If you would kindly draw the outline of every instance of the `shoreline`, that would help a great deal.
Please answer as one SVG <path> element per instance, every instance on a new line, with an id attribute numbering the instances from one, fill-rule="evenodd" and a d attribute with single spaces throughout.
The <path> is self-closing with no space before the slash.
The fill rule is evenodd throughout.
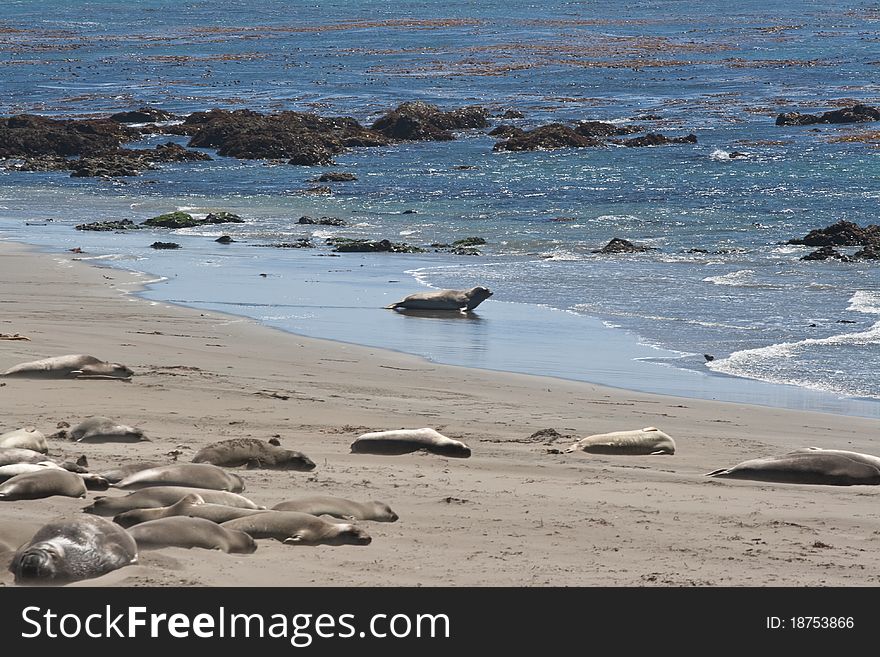
<path id="1" fill-rule="evenodd" d="M 407 354 L 299 336 L 240 317 L 151 301 L 134 294 L 146 276 L 73 260 L 73 254 L 46 255 L 28 245 L 0 242 L 0 283 L 5 291 L 0 332 L 27 335 L 31 342 L 0 341 L 3 368 L 37 357 L 83 352 L 131 366 L 136 373 L 131 382 L 9 380 L 0 390 L 5 410 L 4 432 L 30 423 L 50 435 L 59 421 L 78 422 L 91 415 L 105 415 L 144 429 L 153 442 L 78 446 L 57 439 L 49 442 L 51 456 L 87 454 L 93 471 L 124 461 L 170 460 L 175 450 L 183 462 L 209 442 L 238 436 L 281 437 L 282 445 L 303 452 L 319 465 L 313 473 L 243 470 L 247 496 L 267 506 L 305 492 L 387 501 L 401 517 L 397 523 L 363 523 L 374 539 L 370 547 L 294 548 L 263 540 L 253 555 L 230 555 L 200 550 L 166 549 L 143 553 L 139 564 L 85 583 L 91 585 L 148 586 L 554 585 L 593 586 L 721 585 L 848 586 L 877 584 L 877 523 L 873 516 L 875 490 L 864 486 L 830 487 L 705 479 L 704 473 L 745 460 L 811 445 L 874 452 L 879 420 L 641 393 L 567 380 L 436 364 Z M 533 432 L 550 427 L 575 439 L 589 434 L 654 425 L 673 436 L 678 446 L 675 456 L 629 457 L 549 453 L 570 443 L 529 439 Z M 449 460 L 429 454 L 388 457 L 349 454 L 348 444 L 365 431 L 429 426 L 472 446 L 472 458 Z M 58 516 L 76 516 L 86 502 L 57 497 L 0 505 L 3 532 L 26 531 Z M 3 561 L 0 584 L 12 583 Z"/>

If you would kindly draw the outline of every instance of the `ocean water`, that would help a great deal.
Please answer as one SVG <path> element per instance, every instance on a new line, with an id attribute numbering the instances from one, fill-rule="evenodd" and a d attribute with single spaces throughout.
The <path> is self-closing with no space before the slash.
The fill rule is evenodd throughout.
<path id="1" fill-rule="evenodd" d="M 783 242 L 840 219 L 876 224 L 880 182 L 879 124 L 777 128 L 773 119 L 781 111 L 822 111 L 853 102 L 880 104 L 880 4 L 873 2 L 778 2 L 572 2 L 280 2 L 84 2 L 4 1 L 0 22 L 0 114 L 99 115 L 149 104 L 180 113 L 219 107 L 309 111 L 370 121 L 402 101 L 420 99 L 450 108 L 479 102 L 496 114 L 517 108 L 526 118 L 508 122 L 526 128 L 553 121 L 596 119 L 638 125 L 670 135 L 697 134 L 698 144 L 635 149 L 612 147 L 525 153 L 493 153 L 495 139 L 478 130 L 460 133 L 456 141 L 353 150 L 336 158 L 336 170 L 354 172 L 358 181 L 334 184 L 331 197 L 302 194 L 323 169 L 217 157 L 212 162 L 172 165 L 125 180 L 72 179 L 64 173 L 0 172 L 0 235 L 58 251 L 79 246 L 103 263 L 143 270 L 163 279 L 144 292 L 151 298 L 246 315 L 297 333 L 417 353 L 437 361 L 558 376 L 656 392 L 876 415 L 880 398 L 880 264 L 799 261 L 810 249 Z M 427 286 L 465 288 L 479 283 L 496 292 L 471 319 L 413 318 L 380 307 Z M 139 221 L 173 209 L 237 211 L 248 223 L 205 229 L 123 235 L 74 231 L 79 222 L 126 218 Z M 331 254 L 321 238 L 334 235 L 392 239 L 422 246 L 476 235 L 488 240 L 479 257 L 444 254 Z M 645 254 L 605 257 L 591 252 L 616 236 L 657 248 Z M 313 236 L 316 250 L 277 250 L 256 245 Z M 346 228 L 295 225 L 304 215 L 343 217 Z M 148 247 L 155 240 L 181 242 L 180 251 L 156 252 Z M 226 232 L 239 241 L 223 247 L 210 240 Z M 165 136 L 144 139 L 145 148 L 170 140 Z"/>

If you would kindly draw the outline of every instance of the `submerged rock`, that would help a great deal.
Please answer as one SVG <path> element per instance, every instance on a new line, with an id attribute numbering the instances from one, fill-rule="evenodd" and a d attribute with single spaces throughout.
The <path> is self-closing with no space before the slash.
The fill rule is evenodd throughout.
<path id="1" fill-rule="evenodd" d="M 692 134 L 680 137 L 671 137 L 658 133 L 649 133 L 643 136 L 625 140 L 614 140 L 615 143 L 628 147 L 648 147 L 672 144 L 693 144 L 697 143 L 697 139 L 696 135 Z"/>
<path id="2" fill-rule="evenodd" d="M 812 114 L 802 114 L 798 112 L 781 113 L 776 117 L 776 126 L 798 126 L 820 124 L 834 124 L 876 121 L 880 120 L 880 109 L 862 104 L 857 104 L 852 106 L 826 112 L 820 115 Z"/>
<path id="3" fill-rule="evenodd" d="M 826 227 L 810 231 L 805 237 L 792 239 L 786 243 L 794 245 L 821 246 L 829 245 L 838 246 L 857 246 L 880 245 L 880 225 L 869 225 L 864 228 L 855 223 L 841 220 Z"/>
<path id="4" fill-rule="evenodd" d="M 493 148 L 494 151 L 517 151 L 550 150 L 568 147 L 590 147 L 599 146 L 603 143 L 592 137 L 581 135 L 572 128 L 561 123 L 554 123 L 536 128 L 530 131 L 523 131 L 519 134 L 512 134 L 507 140 L 496 143 Z"/>
<path id="5" fill-rule="evenodd" d="M 164 242 L 158 241 L 151 244 L 151 248 L 156 249 L 162 250 L 167 249 L 177 249 L 182 248 L 180 244 L 172 242 Z"/>
<path id="6" fill-rule="evenodd" d="M 345 238 L 327 238 L 326 243 L 333 246 L 333 252 L 383 252 L 406 253 L 424 253 L 425 249 L 404 243 L 394 243 L 386 239 L 378 240 L 355 239 Z"/>
<path id="7" fill-rule="evenodd" d="M 187 212 L 175 211 L 154 217 L 143 222 L 141 226 L 177 229 L 186 228 L 204 225 L 211 225 L 227 223 L 244 223 L 243 219 L 237 215 L 227 212 L 222 212 L 210 213 L 203 219 L 197 219 Z"/>
<path id="8" fill-rule="evenodd" d="M 293 242 L 287 242 L 253 245 L 255 246 L 277 248 L 314 248 L 315 245 L 307 238 L 301 238 Z"/>
<path id="9" fill-rule="evenodd" d="M 636 245 L 627 240 L 619 238 L 613 238 L 603 248 L 591 251 L 594 253 L 603 254 L 638 253 L 656 250 L 648 246 Z"/>
<path id="10" fill-rule="evenodd" d="M 845 262 L 850 262 L 850 257 L 839 252 L 833 246 L 824 246 L 800 258 L 800 260 L 809 261 L 816 261 L 832 259 L 836 259 Z"/>
<path id="11" fill-rule="evenodd" d="M 303 216 L 296 222 L 301 225 L 314 225 L 337 226 L 346 226 L 345 221 L 336 217 L 321 217 L 317 219 L 307 216 Z"/>
<path id="12" fill-rule="evenodd" d="M 599 121 L 582 121 L 574 125 L 574 129 L 579 135 L 590 137 L 603 137 L 618 136 L 642 132 L 643 128 L 636 126 L 625 126 Z"/>
<path id="13" fill-rule="evenodd" d="M 215 242 L 223 244 L 227 244 L 237 242 L 231 236 L 227 235 L 224 235 L 214 240 Z"/>
<path id="14" fill-rule="evenodd" d="M 139 229 L 141 226 L 128 219 L 122 219 L 124 220 L 96 222 L 85 224 L 76 225 L 75 230 L 94 231 L 105 231 L 128 230 Z"/>
<path id="15" fill-rule="evenodd" d="M 390 139 L 398 141 L 446 141 L 454 139 L 453 130 L 487 128 L 489 112 L 481 106 L 469 106 L 450 111 L 444 111 L 435 105 L 419 101 L 403 103 L 376 120 L 371 126 L 371 130 L 378 132 Z"/>
<path id="16" fill-rule="evenodd" d="M 341 182 L 356 181 L 357 177 L 355 174 L 347 172 L 327 172 L 313 179 L 309 182 L 317 182 L 321 183 L 330 182 Z"/>
<path id="17" fill-rule="evenodd" d="M 852 260 L 880 260 L 880 244 L 871 244 L 853 254 Z"/>
<path id="18" fill-rule="evenodd" d="M 125 124 L 134 123 L 147 123 L 171 120 L 176 119 L 175 115 L 157 108 L 143 107 L 137 110 L 128 111 L 116 113 L 110 116 L 110 120 Z"/>
<path id="19" fill-rule="evenodd" d="M 207 224 L 240 223 L 244 223 L 244 220 L 239 215 L 225 211 L 221 211 L 217 212 L 208 213 L 202 223 Z"/>

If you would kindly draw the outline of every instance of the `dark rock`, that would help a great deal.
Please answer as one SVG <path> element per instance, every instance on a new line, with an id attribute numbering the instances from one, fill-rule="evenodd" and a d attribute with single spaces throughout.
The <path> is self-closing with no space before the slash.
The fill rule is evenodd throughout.
<path id="1" fill-rule="evenodd" d="M 481 252 L 475 248 L 471 247 L 452 247 L 449 252 L 455 255 L 473 256 L 477 256 L 481 255 Z"/>
<path id="2" fill-rule="evenodd" d="M 843 319 L 841 320 L 837 320 L 836 323 L 847 324 L 856 324 L 857 322 L 853 320 L 847 320 Z"/>
<path id="3" fill-rule="evenodd" d="M 134 123 L 147 123 L 171 120 L 176 119 L 175 115 L 157 108 L 143 107 L 137 110 L 116 113 L 110 116 L 110 120 L 125 124 Z"/>
<path id="4" fill-rule="evenodd" d="M 151 244 L 151 248 L 156 249 L 177 249 L 181 248 L 180 244 L 172 242 L 162 242 L 158 241 Z"/>
<path id="5" fill-rule="evenodd" d="M 408 215 L 415 214 L 418 212 L 415 210 L 411 209 L 407 209 L 402 212 L 403 215 Z"/>
<path id="6" fill-rule="evenodd" d="M 253 245 L 255 246 L 277 248 L 314 248 L 315 245 L 307 238 L 301 238 L 293 242 L 288 242 L 264 244 Z"/>
<path id="7" fill-rule="evenodd" d="M 107 119 L 73 120 L 59 120 L 33 115 L 17 115 L 0 120 L 0 157 L 30 157 L 40 155 L 70 156 L 94 154 L 118 148 L 121 143 L 139 138 L 139 132 Z"/>
<path id="8" fill-rule="evenodd" d="M 92 223 L 76 225 L 75 230 L 98 231 L 132 230 L 142 227 L 125 218 L 124 220 L 114 221 L 94 222 Z"/>
<path id="9" fill-rule="evenodd" d="M 314 225 L 337 226 L 346 226 L 344 220 L 334 217 L 322 217 L 317 219 L 307 216 L 301 216 L 297 223 L 303 225 Z"/>
<path id="10" fill-rule="evenodd" d="M 332 189 L 328 186 L 317 186 L 300 190 L 300 194 L 323 195 L 328 195 L 332 194 Z"/>
<path id="11" fill-rule="evenodd" d="M 202 223 L 191 215 L 187 213 L 179 211 L 167 213 L 154 217 L 142 222 L 142 226 L 167 228 L 176 229 L 193 227 Z"/>
<path id="12" fill-rule="evenodd" d="M 487 134 L 490 136 L 496 136 L 504 138 L 508 138 L 516 136 L 521 136 L 525 134 L 525 131 L 521 128 L 506 124 L 502 124 L 489 131 Z"/>
<path id="13" fill-rule="evenodd" d="M 236 241 L 231 236 L 227 235 L 224 235 L 213 241 L 218 242 L 216 243 L 227 244 L 232 243 Z"/>
<path id="14" fill-rule="evenodd" d="M 621 126 L 610 123 L 597 121 L 582 121 L 575 125 L 574 130 L 579 134 L 586 137 L 603 137 L 618 136 L 640 132 L 642 132 L 642 128 L 635 126 Z"/>
<path id="15" fill-rule="evenodd" d="M 614 238 L 601 249 L 592 251 L 593 253 L 604 254 L 635 253 L 652 251 L 654 248 L 634 244 L 627 240 L 619 238 Z"/>
<path id="16" fill-rule="evenodd" d="M 128 157 L 117 152 L 93 156 L 85 156 L 70 162 L 68 167 L 73 169 L 71 177 L 130 177 L 139 175 L 143 170 L 155 168 L 150 164 L 138 158 Z"/>
<path id="17" fill-rule="evenodd" d="M 158 145 L 153 149 L 146 149 L 128 152 L 140 155 L 148 161 L 161 163 L 199 161 L 210 161 L 214 159 L 211 156 L 203 152 L 189 150 L 173 142 L 166 142 L 168 143 Z"/>
<path id="18" fill-rule="evenodd" d="M 863 228 L 852 222 L 842 220 L 825 228 L 812 230 L 803 238 L 797 238 L 787 241 L 788 244 L 812 246 L 824 246 L 828 245 L 839 246 L 866 246 L 880 244 L 880 225 L 869 225 Z"/>
<path id="19" fill-rule="evenodd" d="M 852 106 L 826 112 L 820 115 L 810 114 L 803 114 L 796 112 L 784 113 L 777 115 L 776 126 L 798 126 L 818 124 L 832 124 L 866 122 L 880 120 L 880 109 L 862 104 L 857 104 Z"/>
<path id="20" fill-rule="evenodd" d="M 327 238 L 326 243 L 333 246 L 333 252 L 383 252 L 406 253 L 424 253 L 424 249 L 404 243 L 393 243 L 386 239 L 380 240 L 373 240 L 342 238 Z"/>
<path id="21" fill-rule="evenodd" d="M 867 246 L 853 254 L 852 260 L 880 260 L 880 243 L 876 243 Z"/>
<path id="22" fill-rule="evenodd" d="M 521 134 L 512 136 L 507 140 L 496 143 L 493 148 L 494 151 L 515 151 L 548 150 L 569 147 L 587 147 L 598 146 L 602 143 L 594 138 L 581 135 L 571 128 L 562 124 L 554 123 L 536 128 L 530 131 L 525 131 Z"/>
<path id="23" fill-rule="evenodd" d="M 25 157 L 6 164 L 4 168 L 11 171 L 34 172 L 59 171 L 68 170 L 72 161 L 65 157 L 56 155 L 42 155 L 33 157 Z"/>
<path id="24" fill-rule="evenodd" d="M 207 214 L 204 220 L 199 221 L 199 224 L 212 224 L 235 223 L 246 223 L 239 215 L 225 211 L 220 211 L 218 212 L 214 212 Z"/>
<path id="25" fill-rule="evenodd" d="M 485 239 L 480 237 L 469 237 L 453 241 L 451 247 L 470 247 L 484 245 L 487 243 Z"/>
<path id="26" fill-rule="evenodd" d="M 808 261 L 813 261 L 835 259 L 845 262 L 849 262 L 850 258 L 846 255 L 839 252 L 831 246 L 823 246 L 815 251 L 799 259 L 801 260 Z"/>
<path id="27" fill-rule="evenodd" d="M 318 182 L 322 183 L 327 182 L 341 182 L 356 181 L 357 177 L 355 174 L 346 172 L 327 172 L 312 180 L 309 182 Z"/>
<path id="28" fill-rule="evenodd" d="M 670 137 L 657 133 L 648 133 L 647 135 L 626 140 L 614 140 L 614 142 L 627 147 L 647 147 L 674 144 L 692 144 L 697 143 L 697 138 L 693 133 L 682 137 Z"/>
<path id="29" fill-rule="evenodd" d="M 525 117 L 523 113 L 517 110 L 509 109 L 502 114 L 500 118 L 506 120 L 521 119 Z"/>
<path id="30" fill-rule="evenodd" d="M 447 141 L 455 138 L 450 131 L 467 129 L 484 128 L 488 126 L 488 111 L 483 107 L 471 106 L 449 111 L 443 111 L 437 106 L 419 101 L 405 102 L 378 119 L 371 125 L 371 129 L 390 139 L 400 141 Z"/>
<path id="31" fill-rule="evenodd" d="M 747 153 L 738 151 L 734 151 L 729 153 L 728 157 L 731 159 L 747 158 L 750 155 Z"/>
<path id="32" fill-rule="evenodd" d="M 704 354 L 704 357 L 707 362 L 710 362 L 714 360 L 715 358 L 716 357 L 710 354 Z"/>

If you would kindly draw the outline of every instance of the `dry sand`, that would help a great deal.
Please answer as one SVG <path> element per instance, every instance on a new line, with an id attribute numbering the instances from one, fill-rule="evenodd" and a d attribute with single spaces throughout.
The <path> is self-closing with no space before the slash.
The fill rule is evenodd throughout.
<path id="1" fill-rule="evenodd" d="M 86 583 L 130 586 L 461 585 L 493 586 L 790 585 L 874 585 L 880 571 L 880 519 L 876 516 L 879 488 L 772 484 L 705 478 L 704 473 L 745 460 L 811 445 L 878 453 L 879 420 L 650 395 L 561 380 L 437 365 L 412 356 L 290 335 L 245 319 L 154 303 L 129 294 L 146 280 L 140 275 L 76 262 L 75 254 L 47 255 L 9 242 L 0 245 L 0 333 L 26 335 L 31 341 L 0 341 L 0 370 L 26 360 L 70 353 L 85 353 L 126 364 L 137 372 L 130 382 L 5 380 L 0 388 L 1 432 L 31 424 L 49 435 L 62 420 L 74 424 L 91 415 L 105 415 L 145 429 L 152 443 L 77 445 L 57 438 L 49 442 L 52 456 L 86 454 L 94 471 L 125 461 L 187 461 L 204 444 L 232 437 L 280 438 L 284 446 L 307 453 L 319 466 L 311 473 L 242 469 L 248 497 L 267 507 L 305 492 L 386 501 L 401 517 L 397 523 L 363 523 L 374 538 L 368 547 L 292 547 L 263 539 L 252 556 L 200 550 L 168 549 L 142 553 L 140 563 Z M 575 437 L 653 425 L 675 437 L 676 455 L 632 457 L 550 453 L 570 443 L 527 439 L 536 430 L 552 428 Z M 471 459 L 449 459 L 433 455 L 378 456 L 349 454 L 350 441 L 365 431 L 429 426 L 472 446 Z M 0 504 L 0 550 L 22 541 L 39 525 L 62 516 L 76 517 L 87 501 L 58 498 Z M 4 553 L 0 585 L 12 583 Z"/>

